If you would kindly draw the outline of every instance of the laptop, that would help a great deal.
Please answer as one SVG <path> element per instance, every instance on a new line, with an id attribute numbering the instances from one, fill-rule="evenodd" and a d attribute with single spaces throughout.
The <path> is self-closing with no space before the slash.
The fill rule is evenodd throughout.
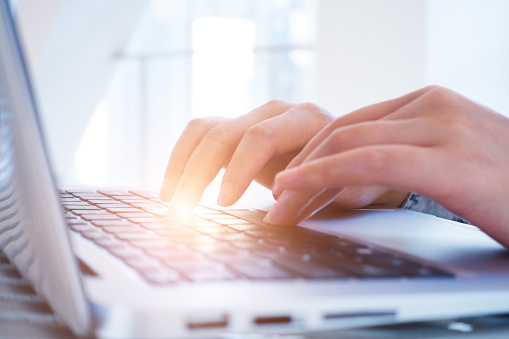
<path id="1" fill-rule="evenodd" d="M 231 337 L 239 334 L 272 333 L 296 333 L 509 312 L 509 256 L 506 250 L 474 226 L 466 225 L 411 211 L 385 210 L 324 211 L 312 219 L 295 226 L 270 226 L 262 222 L 264 211 L 258 206 L 234 206 L 223 210 L 211 201 L 203 201 L 188 219 L 176 222 L 165 215 L 166 207 L 153 192 L 127 190 L 57 189 L 48 159 L 38 118 L 38 111 L 20 44 L 7 0 L 0 2 L 0 247 L 23 276 L 48 303 L 62 321 L 78 336 L 95 336 L 103 338 L 160 338 Z"/>

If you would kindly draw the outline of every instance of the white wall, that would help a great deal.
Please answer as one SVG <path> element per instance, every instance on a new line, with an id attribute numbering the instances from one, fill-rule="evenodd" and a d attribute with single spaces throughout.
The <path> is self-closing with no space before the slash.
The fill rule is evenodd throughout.
<path id="1" fill-rule="evenodd" d="M 369 104 L 388 99 L 430 84 L 436 84 L 451 88 L 504 114 L 509 116 L 509 1 L 505 0 L 336 0 L 319 0 L 316 90 L 316 101 L 336 115 L 340 115 Z"/>
<path id="2" fill-rule="evenodd" d="M 505 0 L 427 0 L 426 55 L 426 82 L 439 84 L 451 88 L 504 114 L 509 116 L 509 1 Z"/>
<path id="3" fill-rule="evenodd" d="M 421 87 L 424 81 L 425 0 L 319 0 L 318 37 L 317 45 L 316 102 L 336 115 L 341 115 L 366 105 L 398 96 Z"/>

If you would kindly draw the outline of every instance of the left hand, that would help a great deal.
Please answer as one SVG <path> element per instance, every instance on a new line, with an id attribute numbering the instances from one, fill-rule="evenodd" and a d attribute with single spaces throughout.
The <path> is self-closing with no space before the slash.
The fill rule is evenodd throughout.
<path id="1" fill-rule="evenodd" d="M 509 211 L 506 206 L 507 194 L 509 190 L 509 119 L 454 92 L 440 87 L 433 86 L 419 90 L 397 99 L 367 107 L 337 119 L 318 134 L 291 163 L 287 169 L 276 176 L 275 185 L 280 196 L 266 218 L 267 222 L 282 224 L 299 221 L 325 206 L 324 201 L 332 201 L 335 196 L 322 200 L 322 193 L 332 190 L 341 193 L 342 187 L 360 187 L 377 186 L 401 192 L 413 191 L 434 200 L 448 210 L 478 226 L 496 240 L 509 249 Z M 291 215 L 293 211 L 300 211 L 296 221 Z"/>

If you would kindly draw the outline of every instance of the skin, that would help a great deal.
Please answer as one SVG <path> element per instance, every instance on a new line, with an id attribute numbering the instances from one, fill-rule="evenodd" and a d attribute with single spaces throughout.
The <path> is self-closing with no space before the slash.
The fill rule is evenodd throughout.
<path id="1" fill-rule="evenodd" d="M 369 106 L 335 119 L 318 106 L 311 104 L 292 105 L 284 102 L 273 101 L 237 119 L 227 120 L 215 118 L 198 120 L 191 123 L 183 134 L 170 158 L 161 194 L 163 200 L 172 200 L 170 209 L 178 210 L 184 203 L 194 208 L 205 188 L 222 167 L 226 168 L 218 201 L 223 205 L 233 204 L 242 194 L 251 180 L 257 180 L 268 187 L 273 184 L 272 190 L 277 200 L 264 221 L 275 224 L 293 224 L 305 219 L 330 203 L 342 208 L 360 208 L 374 203 L 396 208 L 403 202 L 408 192 L 413 191 L 432 199 L 454 213 L 470 221 L 505 246 L 509 248 L 509 210 L 505 205 L 509 184 L 509 119 L 454 92 L 440 87 L 431 86 L 395 99 Z"/>

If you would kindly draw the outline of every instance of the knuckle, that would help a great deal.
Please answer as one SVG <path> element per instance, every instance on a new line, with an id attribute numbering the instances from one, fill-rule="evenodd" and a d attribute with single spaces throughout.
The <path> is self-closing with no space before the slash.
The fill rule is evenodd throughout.
<path id="1" fill-rule="evenodd" d="M 298 106 L 301 110 L 310 111 L 308 112 L 313 112 L 320 111 L 321 109 L 319 106 L 311 102 L 305 102 L 298 105 Z"/>
<path id="2" fill-rule="evenodd" d="M 267 125 L 269 124 L 261 123 L 251 127 L 247 129 L 244 135 L 244 140 L 250 143 L 255 143 L 260 147 L 265 149 L 273 147 L 273 130 Z"/>
<path id="3" fill-rule="evenodd" d="M 273 135 L 273 131 L 271 127 L 268 123 L 261 123 L 256 125 L 249 128 L 245 133 L 242 139 L 242 143 L 244 148 L 249 150 L 254 151 L 260 154 L 271 155 L 277 153 L 277 144 Z"/>
<path id="4" fill-rule="evenodd" d="M 428 91 L 426 96 L 431 103 L 438 106 L 446 106 L 455 105 L 458 99 L 458 95 L 454 92 L 446 88 L 438 86 L 431 86 L 432 88 Z"/>
<path id="5" fill-rule="evenodd" d="M 245 135 L 250 138 L 252 139 L 259 140 L 265 140 L 270 138 L 272 133 L 270 128 L 268 128 L 267 124 L 261 123 L 260 124 L 254 125 L 247 129 Z"/>
<path id="6" fill-rule="evenodd" d="M 221 143 L 225 142 L 228 138 L 230 134 L 222 125 L 219 125 L 214 127 L 207 131 L 203 138 L 204 142 L 211 143 Z"/>
<path id="7" fill-rule="evenodd" d="M 269 101 L 263 106 L 272 107 L 279 107 L 283 105 L 288 105 L 288 103 L 284 101 L 275 99 L 273 99 Z"/>
<path id="8" fill-rule="evenodd" d="M 309 114 L 310 114 L 318 120 L 323 120 L 329 123 L 332 119 L 332 117 L 326 110 L 319 106 L 311 102 L 305 102 L 298 105 L 298 108 L 303 111 Z"/>
<path id="9" fill-rule="evenodd" d="M 208 124 L 205 118 L 196 118 L 189 121 L 186 128 L 188 129 L 197 130 L 201 130 L 205 129 Z"/>
<path id="10" fill-rule="evenodd" d="M 437 85 L 429 85 L 425 87 L 421 90 L 425 93 L 426 93 L 436 90 L 444 89 L 444 87 Z"/>

